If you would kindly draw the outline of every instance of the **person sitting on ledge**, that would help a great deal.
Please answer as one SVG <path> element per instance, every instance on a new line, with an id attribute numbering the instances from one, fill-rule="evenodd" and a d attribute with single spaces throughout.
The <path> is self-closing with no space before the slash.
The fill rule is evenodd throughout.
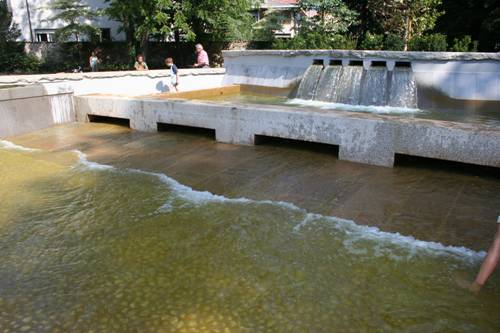
<path id="1" fill-rule="evenodd" d="M 144 59 L 143 55 L 138 55 L 137 58 L 136 63 L 135 61 L 134 68 L 138 71 L 145 71 L 149 70 L 147 65 Z"/>
<path id="2" fill-rule="evenodd" d="M 206 52 L 201 44 L 198 44 L 195 46 L 196 50 L 196 62 L 194 65 L 195 68 L 208 68 L 209 66 L 209 58 L 207 52 Z"/>
<path id="3" fill-rule="evenodd" d="M 481 266 L 480 270 L 475 279 L 473 283 L 466 281 L 458 281 L 459 285 L 474 292 L 479 292 L 497 267 L 500 260 L 500 216 L 498 216 L 497 224 L 498 223 L 496 235 L 494 240 L 490 248 L 486 257 Z"/>

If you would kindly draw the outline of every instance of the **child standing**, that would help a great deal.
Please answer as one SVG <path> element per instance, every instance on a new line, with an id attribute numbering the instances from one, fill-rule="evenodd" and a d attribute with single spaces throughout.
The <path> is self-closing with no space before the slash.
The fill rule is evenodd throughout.
<path id="1" fill-rule="evenodd" d="M 165 64 L 166 66 L 170 71 L 171 84 L 177 93 L 178 91 L 179 80 L 178 67 L 174 64 L 173 59 L 173 58 L 169 57 L 165 59 Z"/>
<path id="2" fill-rule="evenodd" d="M 100 60 L 97 54 L 97 51 L 92 51 L 91 55 L 89 58 L 89 63 L 92 72 L 96 72 L 98 71 L 98 67 L 100 63 Z"/>

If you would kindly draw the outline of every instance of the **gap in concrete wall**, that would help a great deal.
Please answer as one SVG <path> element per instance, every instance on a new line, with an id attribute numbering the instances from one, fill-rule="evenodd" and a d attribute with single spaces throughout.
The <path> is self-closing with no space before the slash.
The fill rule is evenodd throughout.
<path id="1" fill-rule="evenodd" d="M 197 136 L 204 137 L 215 140 L 216 136 L 216 132 L 214 129 L 210 129 L 198 127 L 187 126 L 170 124 L 162 123 L 157 123 L 157 128 L 159 132 L 170 132 L 188 134 Z"/>
<path id="2" fill-rule="evenodd" d="M 322 59 L 314 59 L 313 61 L 313 65 L 324 65 L 324 60 Z"/>
<path id="3" fill-rule="evenodd" d="M 394 166 L 398 168 L 407 168 L 426 169 L 435 172 L 440 172 L 453 173 L 495 178 L 500 180 L 500 173 L 498 168 L 471 164 L 459 162 L 430 158 L 413 156 L 404 154 L 395 154 L 395 162 Z"/>
<path id="4" fill-rule="evenodd" d="M 359 66 L 359 67 L 363 66 L 363 61 L 357 60 L 353 60 L 349 61 L 349 66 Z"/>
<path id="5" fill-rule="evenodd" d="M 371 63 L 371 67 L 385 67 L 387 66 L 387 62 L 385 61 L 372 61 Z"/>
<path id="6" fill-rule="evenodd" d="M 255 135 L 255 145 L 263 145 L 279 147 L 290 149 L 306 151 L 311 151 L 319 153 L 331 155 L 338 158 L 339 150 L 339 145 L 334 145 L 322 143 L 318 143 L 298 140 L 281 138 L 262 135 Z"/>
<path id="7" fill-rule="evenodd" d="M 331 59 L 329 65 L 332 66 L 342 66 L 342 60 L 335 60 Z"/>
<path id="8" fill-rule="evenodd" d="M 395 63 L 395 67 L 398 68 L 411 68 L 411 62 L 402 61 L 398 61 L 396 62 Z"/>
<path id="9" fill-rule="evenodd" d="M 104 123 L 117 125 L 126 127 L 130 128 L 130 120 L 128 119 L 111 117 L 95 115 L 90 115 L 89 113 L 88 118 L 90 122 L 99 123 Z"/>

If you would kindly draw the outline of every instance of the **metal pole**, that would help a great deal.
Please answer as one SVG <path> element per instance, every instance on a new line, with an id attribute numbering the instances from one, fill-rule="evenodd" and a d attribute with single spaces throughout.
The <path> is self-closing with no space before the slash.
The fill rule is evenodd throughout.
<path id="1" fill-rule="evenodd" d="M 30 35 L 31 41 L 33 44 L 34 40 L 33 31 L 32 27 L 31 16 L 29 4 L 28 0 L 25 0 L 26 7 L 27 11 L 28 23 L 29 23 Z"/>

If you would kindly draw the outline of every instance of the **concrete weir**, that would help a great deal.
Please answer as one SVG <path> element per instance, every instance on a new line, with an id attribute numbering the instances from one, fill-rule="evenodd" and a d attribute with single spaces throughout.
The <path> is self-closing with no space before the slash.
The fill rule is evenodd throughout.
<path id="1" fill-rule="evenodd" d="M 500 167 L 500 130 L 490 127 L 429 120 L 418 120 L 399 117 L 364 114 L 352 112 L 315 110 L 280 106 L 260 105 L 247 105 L 194 101 L 175 99 L 129 98 L 102 96 L 80 96 L 75 98 L 78 121 L 88 121 L 88 116 L 93 115 L 129 119 L 131 128 L 142 131 L 156 131 L 159 123 L 212 129 L 216 130 L 216 140 L 225 143 L 253 145 L 255 141 L 255 136 L 266 136 L 329 144 L 339 146 L 339 159 L 388 167 L 393 167 L 396 154 L 402 154 L 460 162 L 486 166 Z"/>
<path id="2" fill-rule="evenodd" d="M 128 119 L 131 128 L 141 131 L 156 131 L 159 123 L 204 128 L 215 130 L 217 142 L 253 145 L 258 136 L 265 136 L 335 145 L 339 146 L 339 159 L 388 167 L 394 166 L 395 155 L 400 154 L 460 162 L 485 166 L 500 167 L 500 133 L 496 105 L 500 105 L 500 54 L 488 53 L 446 53 L 412 52 L 307 50 L 299 51 L 262 51 L 224 51 L 225 69 L 185 69 L 180 71 L 180 94 L 170 93 L 170 71 L 88 73 L 23 76 L 0 76 L 0 93 L 0 138 L 12 136 L 62 123 L 76 121 L 89 121 L 89 116 L 101 116 Z M 220 94 L 233 94 L 250 85 L 259 90 L 253 93 L 277 96 L 298 97 L 291 92 L 303 78 L 309 67 L 314 68 L 321 65 L 348 73 L 360 73 L 360 86 L 371 93 L 355 100 L 361 105 L 377 105 L 377 96 L 393 96 L 389 93 L 374 93 L 372 88 L 377 86 L 367 79 L 381 77 L 389 88 L 399 72 L 411 70 L 411 87 L 415 87 L 415 101 L 410 108 L 424 110 L 462 109 L 473 107 L 475 111 L 488 105 L 489 115 L 494 114 L 495 122 L 457 122 L 472 114 L 466 114 L 456 122 L 367 113 L 308 107 L 232 102 L 200 101 L 201 96 L 210 97 L 212 88 Z M 342 85 L 324 80 L 328 84 L 337 92 Z M 26 88 L 9 88 L 13 85 L 26 85 Z M 392 98 L 385 98 L 387 105 L 391 105 Z M 313 86 L 320 84 L 317 79 L 311 81 Z M 382 70 L 383 76 L 374 76 Z"/>

